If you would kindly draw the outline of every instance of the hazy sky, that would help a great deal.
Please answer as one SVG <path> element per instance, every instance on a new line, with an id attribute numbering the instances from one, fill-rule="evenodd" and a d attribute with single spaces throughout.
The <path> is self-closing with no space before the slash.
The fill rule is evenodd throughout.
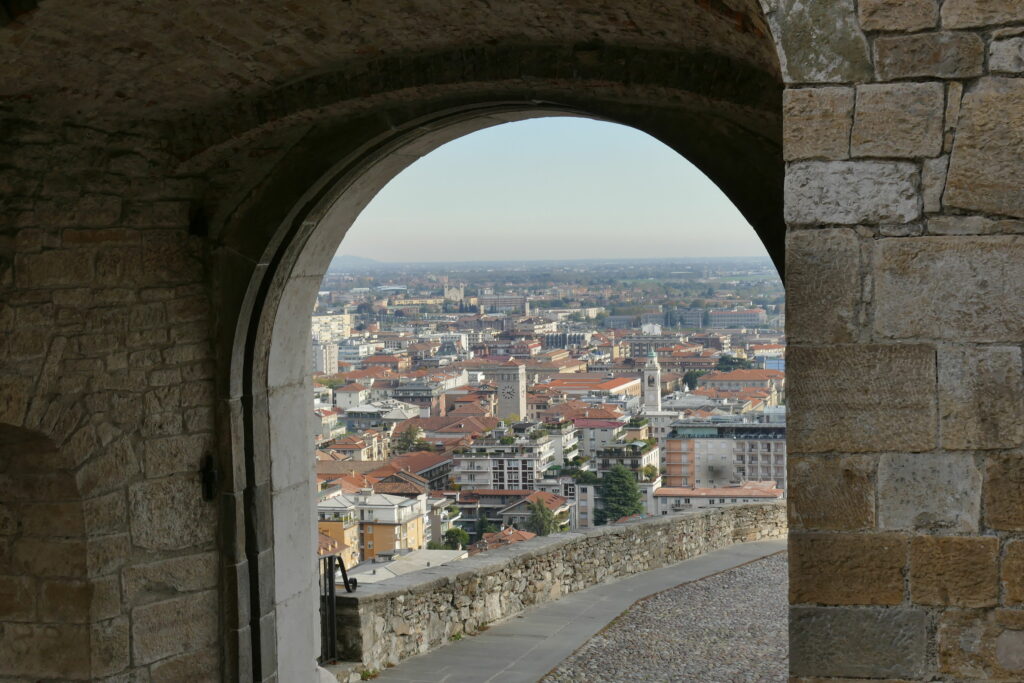
<path id="1" fill-rule="evenodd" d="M 414 163 L 389 183 L 364 210 L 341 244 L 340 253 L 388 261 L 445 261 L 716 256 L 768 256 L 751 227 L 723 193 L 685 158 L 646 134 L 625 126 L 579 118 L 553 117 L 500 125 L 453 140 Z"/>

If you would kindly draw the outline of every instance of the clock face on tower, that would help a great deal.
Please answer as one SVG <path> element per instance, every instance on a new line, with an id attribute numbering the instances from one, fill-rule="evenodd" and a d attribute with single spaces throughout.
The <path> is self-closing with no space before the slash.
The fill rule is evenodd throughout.
<path id="1" fill-rule="evenodd" d="M 515 391 L 513 387 L 509 385 L 505 385 L 501 390 L 501 397 L 507 400 L 512 400 L 515 396 Z"/>

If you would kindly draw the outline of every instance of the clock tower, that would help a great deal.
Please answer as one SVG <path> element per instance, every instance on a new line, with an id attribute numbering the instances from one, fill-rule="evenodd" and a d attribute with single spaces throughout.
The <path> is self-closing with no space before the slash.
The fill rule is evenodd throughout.
<path id="1" fill-rule="evenodd" d="M 643 404 L 646 412 L 655 412 L 661 410 L 661 369 L 653 346 L 649 352 L 648 357 L 643 369 Z"/>
<path id="2" fill-rule="evenodd" d="M 526 373 L 524 365 L 502 365 L 484 373 L 497 382 L 498 403 L 495 417 L 503 420 L 514 414 L 525 420 L 526 414 Z"/>

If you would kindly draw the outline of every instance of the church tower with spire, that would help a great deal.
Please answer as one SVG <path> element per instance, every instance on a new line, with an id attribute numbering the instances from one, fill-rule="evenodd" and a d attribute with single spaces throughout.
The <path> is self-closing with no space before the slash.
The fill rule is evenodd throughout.
<path id="1" fill-rule="evenodd" d="M 652 348 L 649 352 L 648 357 L 643 369 L 643 404 L 646 412 L 661 411 L 661 370 L 655 350 Z"/>

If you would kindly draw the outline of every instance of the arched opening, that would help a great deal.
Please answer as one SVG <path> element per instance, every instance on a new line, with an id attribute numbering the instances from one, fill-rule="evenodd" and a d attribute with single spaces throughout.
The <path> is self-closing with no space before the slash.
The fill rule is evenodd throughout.
<path id="1" fill-rule="evenodd" d="M 371 198 L 407 164 L 455 137 L 501 123 L 541 116 L 581 114 L 561 107 L 512 106 L 505 104 L 449 114 L 390 137 L 382 146 L 340 165 L 333 177 L 306 202 L 295 209 L 288 223 L 291 234 L 279 250 L 273 280 L 263 280 L 263 291 L 250 291 L 260 315 L 252 320 L 250 344 L 234 369 L 243 395 L 251 393 L 251 404 L 241 406 L 241 425 L 253 449 L 248 455 L 251 476 L 261 467 L 269 474 L 267 486 L 247 492 L 253 497 L 249 508 L 262 509 L 272 520 L 262 532 L 272 537 L 272 552 L 250 556 L 250 561 L 264 566 L 251 580 L 266 582 L 273 575 L 273 619 L 276 623 L 278 671 L 302 676 L 311 669 L 318 625 L 315 620 L 316 589 L 312 564 L 316 551 L 313 497 L 314 478 L 309 451 L 308 413 L 311 388 L 306 353 L 310 329 L 310 314 L 325 271 L 343 235 Z M 305 653 L 295 643 L 310 643 Z"/>
<path id="2" fill-rule="evenodd" d="M 323 272 L 348 226 L 379 189 L 408 164 L 447 141 L 492 125 L 539 116 L 573 115 L 621 123 L 647 133 L 687 158 L 724 191 L 760 236 L 781 273 L 785 250 L 785 227 L 782 215 L 781 80 L 775 49 L 759 7 L 747 1 L 739 11 L 715 4 L 672 19 L 691 23 L 682 45 L 574 40 L 456 50 L 371 59 L 355 74 L 324 73 L 283 89 L 278 99 L 254 105 L 248 129 L 188 160 L 182 171 L 213 169 L 214 186 L 232 187 L 232 197 L 220 198 L 205 229 L 217 245 L 210 254 L 215 307 L 239 313 L 218 321 L 220 355 L 231 374 L 220 388 L 231 435 L 231 464 L 224 464 L 225 590 L 229 596 L 228 635 L 241 676 L 303 678 L 314 667 L 315 587 L 310 564 L 315 553 L 312 495 L 312 462 L 308 455 L 306 352 L 310 312 Z M 284 639 L 310 644 L 308 651 L 285 646 Z"/>
<path id="3" fill-rule="evenodd" d="M 44 434 L 20 427 L 0 423 L 0 676 L 37 680 L 88 680 L 123 667 L 116 652 L 128 639 L 127 621 L 122 617 L 119 575 L 104 566 L 101 555 L 89 553 L 91 538 L 106 531 L 98 526 L 116 510 L 85 510 L 89 504 L 82 499 L 71 456 L 67 456 Z"/>

